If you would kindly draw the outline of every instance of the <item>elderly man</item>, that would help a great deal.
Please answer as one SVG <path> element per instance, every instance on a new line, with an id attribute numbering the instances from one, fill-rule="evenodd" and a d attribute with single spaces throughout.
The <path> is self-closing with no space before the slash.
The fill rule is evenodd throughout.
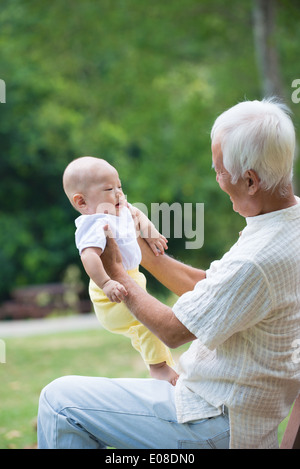
<path id="1" fill-rule="evenodd" d="M 286 108 L 272 100 L 242 102 L 223 113 L 215 122 L 211 133 L 213 165 L 220 188 L 230 196 L 234 210 L 246 219 L 246 226 L 237 242 L 220 260 L 213 262 L 207 272 L 184 265 L 166 255 L 156 258 L 140 239 L 144 267 L 166 286 L 181 297 L 171 309 L 139 288 L 123 269 L 117 249 L 111 240 L 109 257 L 105 264 L 110 276 L 124 284 L 128 293 L 124 301 L 132 313 L 170 347 L 174 348 L 191 341 L 189 349 L 182 355 L 179 365 L 180 376 L 175 388 L 165 381 L 152 380 L 91 378 L 74 376 L 61 378 L 48 385 L 41 394 L 38 427 L 40 448 L 154 448 L 277 448 L 277 426 L 287 414 L 300 388 L 300 365 L 293 358 L 293 345 L 300 335 L 300 202 L 292 190 L 292 172 L 295 144 L 294 128 Z"/>

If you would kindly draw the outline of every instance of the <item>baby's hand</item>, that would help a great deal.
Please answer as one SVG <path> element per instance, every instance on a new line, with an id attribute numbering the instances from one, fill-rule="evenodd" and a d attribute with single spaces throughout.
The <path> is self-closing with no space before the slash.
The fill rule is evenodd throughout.
<path id="1" fill-rule="evenodd" d="M 165 250 L 168 249 L 167 243 L 168 243 L 167 239 L 162 235 L 159 232 L 155 227 L 153 223 L 139 210 L 130 206 L 128 207 L 131 212 L 135 225 L 137 231 L 137 235 L 142 237 L 148 244 L 153 252 L 156 256 L 163 255 Z"/>
<path id="2" fill-rule="evenodd" d="M 103 287 L 102 286 L 103 291 L 110 301 L 114 302 L 119 303 L 123 300 L 124 300 L 127 295 L 127 291 L 123 285 L 116 281 L 110 279 L 105 283 Z"/>
<path id="3" fill-rule="evenodd" d="M 168 240 L 162 235 L 157 231 L 156 230 L 156 235 L 153 237 L 149 238 L 145 238 L 146 241 L 156 256 L 163 255 L 165 250 L 168 249 L 167 242 L 168 244 Z"/>

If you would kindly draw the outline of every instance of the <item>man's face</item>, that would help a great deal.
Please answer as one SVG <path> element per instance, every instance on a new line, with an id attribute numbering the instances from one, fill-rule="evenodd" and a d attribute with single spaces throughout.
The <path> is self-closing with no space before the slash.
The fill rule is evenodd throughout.
<path id="1" fill-rule="evenodd" d="M 249 185 L 249 179 L 240 177 L 235 185 L 231 183 L 231 176 L 229 172 L 224 168 L 223 161 L 223 156 L 220 142 L 214 144 L 212 144 L 212 153 L 213 165 L 216 172 L 216 179 L 220 187 L 224 192 L 228 194 L 233 205 L 233 210 L 240 214 L 240 215 L 244 217 L 253 216 L 251 198 L 248 191 Z"/>

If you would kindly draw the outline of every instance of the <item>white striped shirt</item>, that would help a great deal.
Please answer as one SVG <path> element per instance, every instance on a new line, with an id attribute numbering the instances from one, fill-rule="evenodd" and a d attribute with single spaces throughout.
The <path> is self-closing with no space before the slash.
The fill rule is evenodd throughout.
<path id="1" fill-rule="evenodd" d="M 181 296 L 173 308 L 175 315 L 197 338 L 182 356 L 179 365 L 180 378 L 176 386 L 176 401 L 178 421 L 183 423 L 220 414 L 224 405 L 228 407 L 230 420 L 230 448 L 277 448 L 277 426 L 287 414 L 300 389 L 300 362 L 293 358 L 295 340 L 300 340 L 300 198 L 298 204 L 285 209 L 246 219 L 247 224 L 236 244 L 218 261 L 213 262 L 206 274 L 206 278 L 198 283 L 192 291 Z"/>

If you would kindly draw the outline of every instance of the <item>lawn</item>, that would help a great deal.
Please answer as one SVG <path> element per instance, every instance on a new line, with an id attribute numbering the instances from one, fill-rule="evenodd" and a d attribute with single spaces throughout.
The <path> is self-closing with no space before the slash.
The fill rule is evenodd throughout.
<path id="1" fill-rule="evenodd" d="M 148 373 L 142 361 L 137 352 L 133 350 L 129 341 L 121 336 L 114 335 L 103 330 L 88 331 L 56 334 L 26 338 L 6 339 L 6 364 L 0 364 L 0 400 L 1 404 L 0 415 L 0 449 L 13 449 L 32 448 L 36 447 L 36 420 L 39 396 L 42 388 L 52 380 L 61 376 L 71 374 L 114 377 L 148 377 Z M 286 422 L 282 422 L 279 429 L 279 438 L 281 441 Z M 184 346 L 174 352 L 175 361 L 186 347 Z"/>
<path id="2" fill-rule="evenodd" d="M 0 400 L 1 404 L 0 413 L 0 449 L 15 449 L 36 447 L 36 420 L 39 396 L 42 388 L 52 380 L 61 376 L 73 374 L 81 375 L 115 377 L 149 377 L 148 372 L 138 353 L 132 348 L 129 340 L 123 337 L 112 334 L 104 330 L 94 330 L 81 332 L 63 333 L 24 338 L 6 339 L 6 364 L 0 364 Z M 180 354 L 179 350 L 174 353 L 175 358 Z"/>

